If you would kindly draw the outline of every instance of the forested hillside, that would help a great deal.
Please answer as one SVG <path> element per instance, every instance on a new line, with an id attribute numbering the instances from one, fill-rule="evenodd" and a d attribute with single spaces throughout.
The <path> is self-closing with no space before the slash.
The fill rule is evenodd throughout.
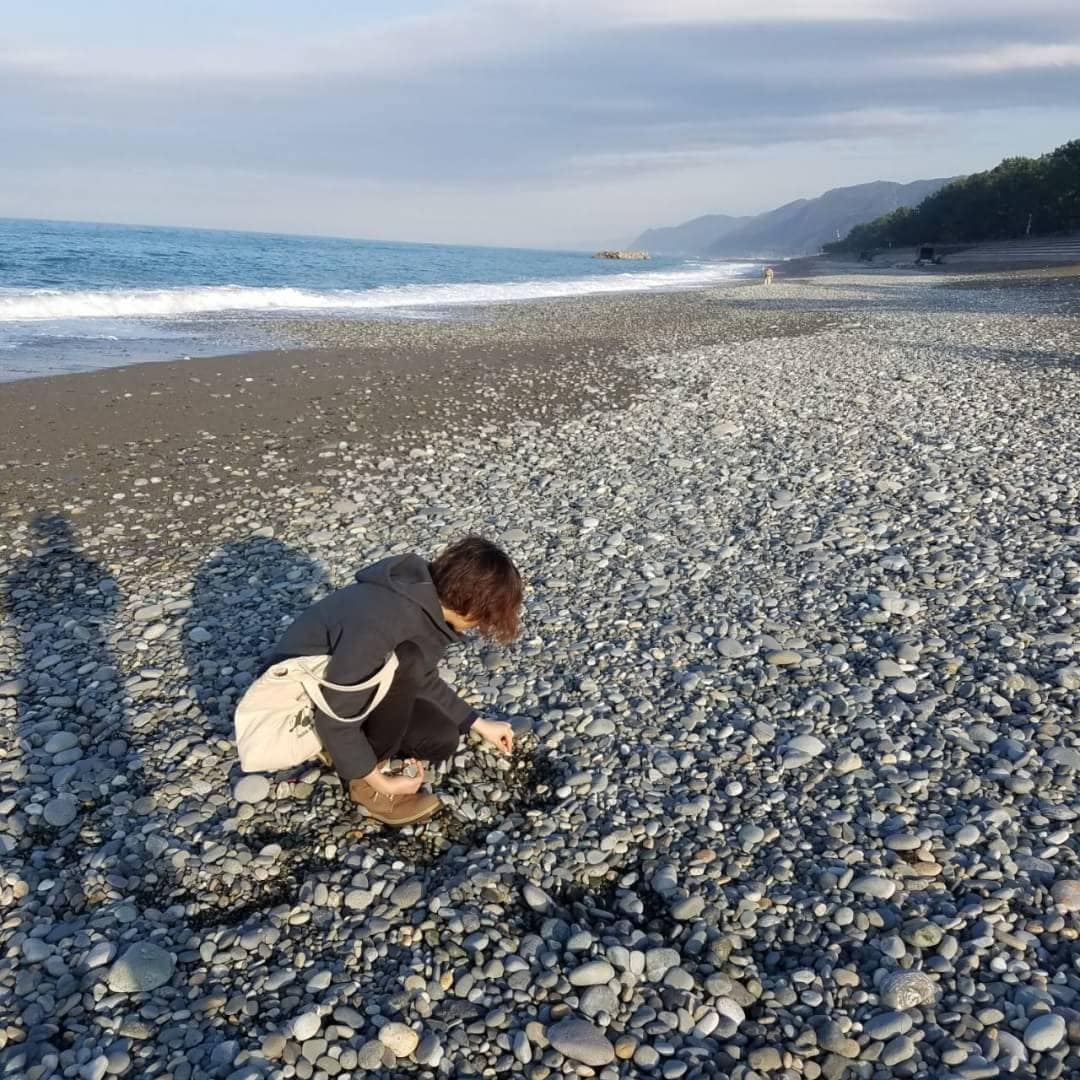
<path id="1" fill-rule="evenodd" d="M 824 251 L 835 253 L 861 251 L 929 243 L 957 243 L 1012 239 L 1028 235 L 1041 235 L 1080 229 L 1080 138 L 1037 158 L 1016 157 L 1005 159 L 995 168 L 955 180 L 933 193 L 912 208 L 901 208 L 851 229 L 844 239 L 824 245 Z"/>

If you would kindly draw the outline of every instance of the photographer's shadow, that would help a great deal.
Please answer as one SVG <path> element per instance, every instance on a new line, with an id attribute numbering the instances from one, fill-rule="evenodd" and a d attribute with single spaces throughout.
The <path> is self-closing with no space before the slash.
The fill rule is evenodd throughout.
<path id="1" fill-rule="evenodd" d="M 52 830 L 53 841 L 69 841 L 85 810 L 94 808 L 115 787 L 138 788 L 141 770 L 130 745 L 129 718 L 118 666 L 109 640 L 110 625 L 120 601 L 119 587 L 108 570 L 80 550 L 70 521 L 62 514 L 40 515 L 32 524 L 32 551 L 12 566 L 5 580 L 2 605 L 8 625 L 16 629 L 19 659 L 11 677 L 16 689 L 16 723 L 21 762 L 19 781 L 11 791 L 3 790 L 21 807 L 48 794 L 44 826 Z"/>

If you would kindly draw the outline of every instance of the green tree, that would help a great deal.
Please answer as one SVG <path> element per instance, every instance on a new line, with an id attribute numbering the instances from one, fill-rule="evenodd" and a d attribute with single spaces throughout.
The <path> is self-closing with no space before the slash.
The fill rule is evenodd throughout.
<path id="1" fill-rule="evenodd" d="M 847 252 L 871 250 L 924 243 L 959 243 L 1010 239 L 1080 229 L 1080 140 L 1074 140 L 1039 158 L 1011 157 L 993 168 L 949 183 L 911 209 L 900 209 L 851 229 L 844 239 L 825 245 L 825 252 Z"/>

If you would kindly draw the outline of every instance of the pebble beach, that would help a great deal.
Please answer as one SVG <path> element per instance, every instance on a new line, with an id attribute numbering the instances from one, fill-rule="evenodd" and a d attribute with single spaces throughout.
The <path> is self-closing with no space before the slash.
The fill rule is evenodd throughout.
<path id="1" fill-rule="evenodd" d="M 875 272 L 696 290 L 496 306 L 449 321 L 275 325 L 280 351 L 14 382 L 0 386 L 0 726 L 0 1077 L 68 1078 L 587 1077 L 706 1078 L 1070 1077 L 1080 1070 L 1080 277 L 994 274 L 976 278 Z M 388 553 L 434 552 L 466 531 L 500 540 L 528 580 L 523 639 L 507 649 L 476 643 L 450 656 L 446 676 L 483 715 L 514 722 L 519 748 L 507 759 L 472 739 L 437 781 L 449 809 L 425 827 L 393 833 L 357 815 L 318 763 L 279 775 L 240 774 L 231 740 L 231 709 L 285 623 L 311 600 Z"/>

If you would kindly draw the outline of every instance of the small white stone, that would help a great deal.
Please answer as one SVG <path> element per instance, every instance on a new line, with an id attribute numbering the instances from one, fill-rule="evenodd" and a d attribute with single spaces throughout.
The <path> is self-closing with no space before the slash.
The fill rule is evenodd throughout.
<path id="1" fill-rule="evenodd" d="M 313 1038 L 321 1028 L 322 1022 L 320 1015 L 317 1011 L 309 1011 L 299 1015 L 294 1019 L 292 1027 L 293 1038 L 301 1042 Z"/>
<path id="2" fill-rule="evenodd" d="M 233 790 L 234 798 L 241 803 L 257 803 L 266 799 L 270 793 L 270 784 L 268 779 L 260 774 L 251 774 L 243 777 L 236 783 Z"/>
<path id="3" fill-rule="evenodd" d="M 407 1058 L 413 1054 L 419 1043 L 419 1035 L 404 1023 L 393 1022 L 384 1026 L 378 1033 L 378 1039 L 385 1046 L 398 1058 Z"/>

